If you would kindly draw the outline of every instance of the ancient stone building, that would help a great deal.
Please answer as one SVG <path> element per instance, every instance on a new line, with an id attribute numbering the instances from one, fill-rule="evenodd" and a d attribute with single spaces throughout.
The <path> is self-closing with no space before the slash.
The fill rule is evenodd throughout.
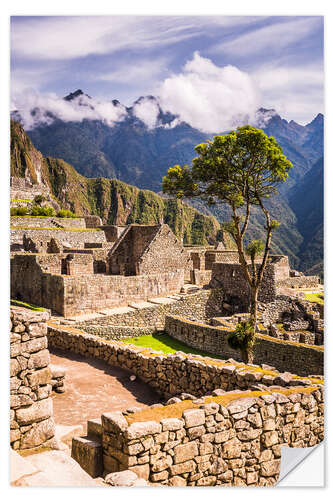
<path id="1" fill-rule="evenodd" d="M 117 242 L 111 250 L 109 260 L 109 274 L 130 276 L 160 272 L 172 271 L 185 268 L 189 262 L 189 258 L 182 245 L 171 230 L 168 225 L 164 224 L 160 225 L 140 225 L 130 224 L 122 234 Z"/>

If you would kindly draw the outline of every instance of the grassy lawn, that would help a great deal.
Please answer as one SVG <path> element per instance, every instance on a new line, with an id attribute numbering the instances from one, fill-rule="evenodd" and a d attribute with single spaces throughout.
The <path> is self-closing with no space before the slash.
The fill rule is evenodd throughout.
<path id="1" fill-rule="evenodd" d="M 46 309 L 44 308 L 32 305 L 18 300 L 10 300 L 10 305 L 14 306 L 23 307 L 36 311 L 45 311 Z"/>
<path id="2" fill-rule="evenodd" d="M 324 305 L 324 296 L 323 292 L 317 292 L 319 293 L 306 294 L 305 296 L 305 300 L 312 302 L 318 303 Z"/>
<path id="3" fill-rule="evenodd" d="M 138 337 L 134 337 L 121 339 L 122 342 L 148 348 L 165 353 L 174 353 L 178 351 L 206 356 L 219 359 L 225 359 L 220 356 L 212 354 L 190 347 L 183 343 L 171 337 L 165 333 L 159 334 L 155 333 L 150 335 L 145 335 Z"/>

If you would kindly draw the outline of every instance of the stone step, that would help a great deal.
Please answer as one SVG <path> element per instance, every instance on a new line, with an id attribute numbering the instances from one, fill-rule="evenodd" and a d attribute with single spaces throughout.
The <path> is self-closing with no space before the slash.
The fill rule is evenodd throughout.
<path id="1" fill-rule="evenodd" d="M 103 473 L 103 451 L 101 441 L 97 436 L 93 438 L 91 437 L 85 436 L 83 437 L 74 437 L 72 440 L 72 458 L 81 466 L 83 470 L 87 472 L 92 478 L 101 477 Z"/>
<path id="2" fill-rule="evenodd" d="M 154 304 L 163 305 L 167 304 L 171 304 L 175 302 L 175 300 L 167 297 L 158 297 L 156 298 L 148 299 L 148 302 Z"/>
<path id="3" fill-rule="evenodd" d="M 133 312 L 133 307 L 123 306 L 122 307 L 110 308 L 104 309 L 99 311 L 100 314 L 107 316 L 115 315 L 120 314 L 125 314 L 131 312 Z"/>
<path id="4" fill-rule="evenodd" d="M 101 438 L 102 436 L 102 425 L 101 418 L 94 418 L 96 419 L 91 419 L 87 421 L 87 433 L 88 437 L 97 438 L 95 437 Z"/>
<path id="5" fill-rule="evenodd" d="M 129 306 L 134 309 L 139 310 L 147 308 L 157 307 L 157 305 L 147 301 L 141 301 L 143 302 L 131 303 L 130 302 Z"/>

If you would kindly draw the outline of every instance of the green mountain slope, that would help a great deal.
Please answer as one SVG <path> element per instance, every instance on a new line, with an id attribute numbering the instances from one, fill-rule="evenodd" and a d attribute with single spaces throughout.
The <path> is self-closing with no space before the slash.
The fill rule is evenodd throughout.
<path id="1" fill-rule="evenodd" d="M 185 244 L 203 245 L 215 240 L 220 229 L 220 225 L 214 217 L 204 215 L 194 208 L 179 201 L 163 198 L 150 190 L 143 190 L 114 179 L 96 178 L 87 178 L 81 175 L 70 165 L 62 160 L 49 157 L 45 158 L 36 150 L 20 124 L 11 120 L 11 175 L 15 177 L 25 177 L 35 184 L 39 182 L 49 187 L 50 193 L 59 203 L 61 207 L 72 210 L 78 215 L 94 214 L 101 216 L 103 223 L 123 225 L 131 223 L 137 223 L 141 224 L 167 222 L 178 237 L 183 237 Z"/>

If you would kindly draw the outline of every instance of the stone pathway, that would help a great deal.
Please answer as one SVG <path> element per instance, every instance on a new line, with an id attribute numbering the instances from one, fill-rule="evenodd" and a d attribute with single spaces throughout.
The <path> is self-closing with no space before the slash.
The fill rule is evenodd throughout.
<path id="1" fill-rule="evenodd" d="M 53 394 L 54 419 L 56 424 L 67 425 L 82 425 L 85 432 L 87 420 L 100 417 L 102 413 L 123 410 L 134 406 L 144 407 L 159 401 L 159 396 L 146 384 L 137 379 L 133 381 L 130 380 L 131 373 L 123 369 L 109 365 L 103 361 L 85 357 L 75 354 L 54 349 L 50 351 L 52 364 L 61 366 L 66 369 L 65 386 L 65 394 Z"/>

